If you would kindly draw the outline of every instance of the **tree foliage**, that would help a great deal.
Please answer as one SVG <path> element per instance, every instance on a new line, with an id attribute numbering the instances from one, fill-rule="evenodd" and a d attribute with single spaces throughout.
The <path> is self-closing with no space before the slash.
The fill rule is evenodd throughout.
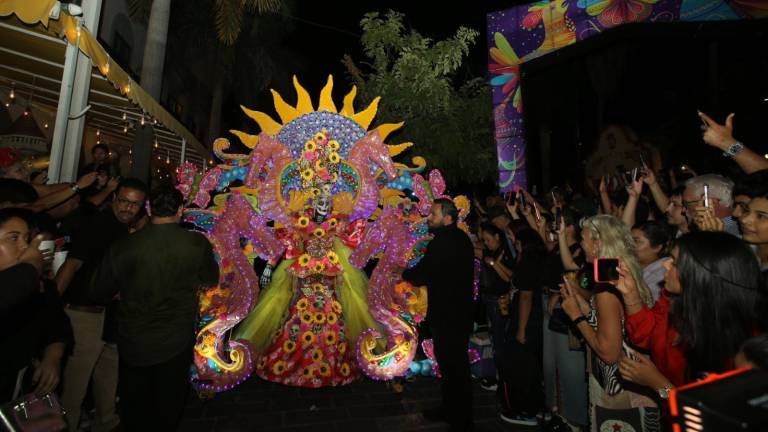
<path id="1" fill-rule="evenodd" d="M 375 13 L 367 13 L 361 22 L 363 51 L 369 61 L 357 64 L 347 55 L 344 60 L 350 78 L 357 86 L 363 102 L 368 103 L 378 96 L 382 97 L 377 118 L 380 122 L 406 122 L 402 130 L 388 141 L 414 142 L 413 155 L 423 155 L 432 167 L 439 168 L 451 183 L 478 183 L 496 177 L 496 154 L 493 142 L 492 113 L 490 89 L 482 78 L 460 80 L 457 76 L 470 50 L 479 34 L 476 30 L 460 27 L 452 37 L 436 42 L 403 25 L 403 15 L 390 10 L 385 16 Z"/>

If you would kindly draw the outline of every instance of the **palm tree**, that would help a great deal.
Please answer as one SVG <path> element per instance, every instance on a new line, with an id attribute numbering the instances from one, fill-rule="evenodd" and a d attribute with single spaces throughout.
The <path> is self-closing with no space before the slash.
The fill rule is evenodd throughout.
<path id="1" fill-rule="evenodd" d="M 129 9 L 134 17 L 148 18 L 148 29 L 142 65 L 141 84 L 149 94 L 158 100 L 161 90 L 171 6 L 171 0 L 129 0 Z M 281 4 L 281 0 L 214 0 L 213 8 L 218 39 L 225 45 L 231 45 L 235 43 L 241 31 L 244 15 L 248 12 L 257 12 L 261 14 L 277 11 Z"/>

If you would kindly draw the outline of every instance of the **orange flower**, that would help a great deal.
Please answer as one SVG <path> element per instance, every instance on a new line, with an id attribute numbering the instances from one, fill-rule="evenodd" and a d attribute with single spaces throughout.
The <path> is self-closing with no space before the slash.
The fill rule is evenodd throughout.
<path id="1" fill-rule="evenodd" d="M 326 315 L 325 314 L 321 312 L 317 312 L 314 316 L 314 322 L 317 324 L 321 324 L 325 323 L 326 317 Z"/>
<path id="2" fill-rule="evenodd" d="M 340 371 L 341 375 L 345 377 L 349 376 L 350 372 L 351 372 L 350 367 L 348 364 L 347 362 L 343 363 L 340 369 Z"/>
<path id="3" fill-rule="evenodd" d="M 314 349 L 312 353 L 312 357 L 313 361 L 318 362 L 322 360 L 323 358 L 323 351 L 317 348 L 315 349 Z"/>
<path id="4" fill-rule="evenodd" d="M 326 345 L 332 345 L 336 343 L 337 339 L 336 333 L 335 332 L 327 331 L 324 336 L 325 340 Z"/>
<path id="5" fill-rule="evenodd" d="M 296 343 L 290 340 L 286 340 L 283 345 L 283 350 L 287 353 L 292 353 L 296 348 Z"/>
<path id="6" fill-rule="evenodd" d="M 286 365 L 285 361 L 281 361 L 283 360 L 277 362 L 273 365 L 272 370 L 275 375 L 281 375 L 285 370 Z"/>
<path id="7" fill-rule="evenodd" d="M 327 363 L 323 362 L 322 362 L 318 368 L 321 376 L 325 377 L 330 376 L 331 371 L 330 367 Z"/>
<path id="8" fill-rule="evenodd" d="M 338 316 L 333 312 L 329 312 L 327 315 L 327 323 L 331 325 L 335 324 L 337 322 L 338 318 Z"/>
<path id="9" fill-rule="evenodd" d="M 301 338 L 304 345 L 310 345 L 314 342 L 315 338 L 314 334 L 310 331 L 307 331 L 302 334 L 302 338 Z"/>

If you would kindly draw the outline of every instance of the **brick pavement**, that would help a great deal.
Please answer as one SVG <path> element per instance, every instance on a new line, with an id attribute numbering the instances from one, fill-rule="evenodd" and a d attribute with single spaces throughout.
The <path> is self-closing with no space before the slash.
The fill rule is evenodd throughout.
<path id="1" fill-rule="evenodd" d="M 402 393 L 396 393 L 385 383 L 368 380 L 361 380 L 351 385 L 335 388 L 307 389 L 291 387 L 270 383 L 254 377 L 233 390 L 218 395 L 210 400 L 202 401 L 193 395 L 188 404 L 180 430 L 184 432 L 209 431 L 221 432 L 240 431 L 374 432 L 429 431 L 436 432 L 446 430 L 444 424 L 427 422 L 421 415 L 420 411 L 437 405 L 440 397 L 437 379 L 422 377 L 408 383 Z M 500 423 L 495 393 L 483 390 L 475 383 L 475 401 L 474 412 L 477 431 L 519 432 L 531 432 L 539 429 L 528 427 L 513 427 Z"/>

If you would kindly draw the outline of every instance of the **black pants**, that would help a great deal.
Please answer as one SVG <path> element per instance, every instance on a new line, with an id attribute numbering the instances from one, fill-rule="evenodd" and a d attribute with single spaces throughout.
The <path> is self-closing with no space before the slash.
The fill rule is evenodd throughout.
<path id="1" fill-rule="evenodd" d="M 192 354 L 191 350 L 185 350 L 166 362 L 148 366 L 132 366 L 121 359 L 119 370 L 121 417 L 121 422 L 123 429 L 130 432 L 137 431 L 173 431 L 177 430 L 185 405 L 190 386 L 189 381 L 189 370 Z"/>
<path id="2" fill-rule="evenodd" d="M 539 327 L 534 332 L 528 331 L 537 335 L 529 338 L 525 344 L 521 344 L 513 337 L 500 347 L 496 347 L 500 379 L 498 391 L 503 406 L 507 410 L 532 416 L 536 415 L 543 405 L 542 371 L 541 367 L 542 363 L 542 338 L 535 332 L 542 332 Z"/>
<path id="3" fill-rule="evenodd" d="M 458 326 L 454 325 L 444 326 L 445 323 L 431 323 L 430 327 L 434 344 L 434 352 L 441 374 L 440 383 L 444 410 L 452 431 L 472 431 L 472 389 L 468 350 L 469 337 L 470 331 L 469 326 Z"/>

